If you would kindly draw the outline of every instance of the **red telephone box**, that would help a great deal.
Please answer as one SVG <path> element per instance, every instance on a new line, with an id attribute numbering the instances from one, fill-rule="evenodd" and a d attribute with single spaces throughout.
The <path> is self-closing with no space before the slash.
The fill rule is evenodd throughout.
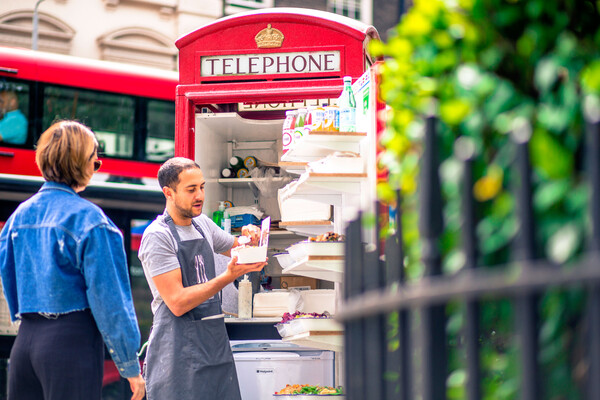
<path id="1" fill-rule="evenodd" d="M 355 81 L 376 61 L 368 55 L 367 46 L 370 40 L 380 38 L 375 28 L 349 18 L 330 13 L 306 9 L 286 8 L 277 8 L 238 14 L 220 19 L 178 39 L 180 81 L 177 88 L 176 107 L 176 155 L 193 158 L 195 150 L 194 116 L 200 107 L 206 107 L 213 111 L 243 111 L 233 109 L 237 103 L 253 104 L 286 103 L 308 99 L 338 98 L 343 85 L 341 77 L 350 75 Z"/>
<path id="2" fill-rule="evenodd" d="M 236 209 L 251 210 L 253 205 L 280 224 L 270 231 L 267 273 L 276 279 L 297 276 L 308 279 L 297 285 L 315 288 L 317 280 L 331 282 L 337 298 L 341 292 L 338 284 L 343 281 L 343 242 L 335 243 L 317 255 L 291 252 L 292 246 L 307 242 L 303 236 L 313 236 L 331 232 L 342 234 L 351 213 L 360 209 L 372 213 L 375 195 L 377 113 L 381 105 L 377 100 L 374 63 L 367 50 L 368 42 L 379 37 L 375 28 L 348 18 L 329 13 L 303 9 L 278 8 L 238 14 L 218 20 L 179 39 L 176 44 L 180 51 L 180 81 L 177 87 L 175 155 L 197 160 L 206 181 L 203 213 L 210 215 L 221 201 L 231 201 Z M 314 129 L 300 135 L 297 142 L 284 153 L 282 147 L 282 129 L 286 110 L 336 103 L 342 90 L 344 76 L 351 76 L 356 100 L 357 132 L 334 132 Z M 309 383 L 307 368 L 289 369 L 299 376 L 288 376 L 281 371 L 266 377 L 239 375 L 240 387 L 252 400 L 267 398 L 290 382 Z M 315 331 L 299 344 L 338 352 L 342 350 L 342 333 L 332 320 L 327 335 Z M 258 166 L 250 172 L 251 178 L 224 178 L 222 171 L 238 158 L 255 159 Z M 344 382 L 343 373 L 338 365 L 334 383 L 331 377 L 311 377 L 309 381 L 331 386 Z M 289 245 L 290 264 L 274 256 Z M 268 178 L 253 176 L 261 168 L 279 171 Z M 311 168 L 331 159 L 336 162 L 317 171 Z M 254 317 L 259 312 L 270 312 L 269 306 L 259 310 L 254 304 Z M 284 377 L 282 382 L 264 381 Z"/>

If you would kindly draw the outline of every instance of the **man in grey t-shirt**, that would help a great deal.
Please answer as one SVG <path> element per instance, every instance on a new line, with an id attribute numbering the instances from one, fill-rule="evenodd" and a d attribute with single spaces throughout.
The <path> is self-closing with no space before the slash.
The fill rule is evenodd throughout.
<path id="1" fill-rule="evenodd" d="M 145 231 L 140 245 L 139 256 L 148 282 L 154 297 L 152 304 L 154 319 L 144 369 L 148 400 L 181 399 L 191 399 L 201 393 L 204 399 L 241 400 L 235 367 L 222 315 L 221 303 L 218 294 L 226 286 L 242 275 L 261 270 L 267 263 L 237 264 L 237 257 L 232 258 L 225 271 L 217 275 L 214 254 L 221 253 L 229 256 L 231 248 L 238 245 L 237 239 L 221 230 L 207 217 L 201 214 L 204 198 L 205 180 L 198 164 L 185 158 L 173 158 L 164 163 L 159 170 L 158 179 L 166 199 L 166 208 L 164 214 L 157 217 Z M 242 234 L 249 237 L 252 245 L 258 244 L 259 228 L 252 226 L 242 228 Z"/>
<path id="2" fill-rule="evenodd" d="M 154 315 L 163 301 L 157 289 L 153 279 L 154 277 L 180 268 L 177 253 L 178 249 L 176 240 L 165 222 L 167 209 L 163 214 L 157 217 L 146 229 L 139 249 L 138 256 L 142 262 L 144 272 L 153 296 L 151 307 Z M 235 238 L 220 228 L 209 218 L 202 214 L 193 219 L 206 234 L 206 239 L 217 254 L 226 253 L 234 246 Z M 182 241 L 202 238 L 201 234 L 193 225 L 181 226 L 176 224 L 175 227 Z"/>

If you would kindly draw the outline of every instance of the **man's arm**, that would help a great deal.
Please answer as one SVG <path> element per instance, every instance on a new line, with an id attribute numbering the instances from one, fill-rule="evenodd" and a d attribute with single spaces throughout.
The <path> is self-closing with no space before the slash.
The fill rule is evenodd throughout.
<path id="1" fill-rule="evenodd" d="M 248 273 L 261 270 L 267 264 L 264 262 L 249 264 L 237 264 L 237 257 L 234 257 L 230 262 L 226 271 L 207 282 L 195 285 L 184 287 L 182 283 L 181 269 L 180 268 L 155 276 L 152 278 L 163 300 L 167 306 L 174 315 L 180 316 L 196 307 L 212 297 L 230 283 L 240 276 Z"/>

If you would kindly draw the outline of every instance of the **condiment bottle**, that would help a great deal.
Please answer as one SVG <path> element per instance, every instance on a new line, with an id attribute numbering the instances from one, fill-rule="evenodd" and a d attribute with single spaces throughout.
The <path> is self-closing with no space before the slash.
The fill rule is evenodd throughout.
<path id="1" fill-rule="evenodd" d="M 245 274 L 243 280 L 239 282 L 238 291 L 238 318 L 252 318 L 252 290 L 251 283 L 248 278 Z"/>

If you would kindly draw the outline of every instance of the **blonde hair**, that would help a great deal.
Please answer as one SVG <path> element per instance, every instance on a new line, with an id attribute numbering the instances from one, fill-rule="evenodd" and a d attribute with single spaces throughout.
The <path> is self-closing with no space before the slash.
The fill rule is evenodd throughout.
<path id="1" fill-rule="evenodd" d="M 53 123 L 41 136 L 37 144 L 36 153 L 36 163 L 46 181 L 51 181 L 65 184 L 73 188 L 84 186 L 90 181 L 93 171 L 86 167 L 90 161 L 90 156 L 94 156 L 90 149 L 96 150 L 97 145 L 94 134 L 87 126 L 75 121 L 66 120 Z"/>

